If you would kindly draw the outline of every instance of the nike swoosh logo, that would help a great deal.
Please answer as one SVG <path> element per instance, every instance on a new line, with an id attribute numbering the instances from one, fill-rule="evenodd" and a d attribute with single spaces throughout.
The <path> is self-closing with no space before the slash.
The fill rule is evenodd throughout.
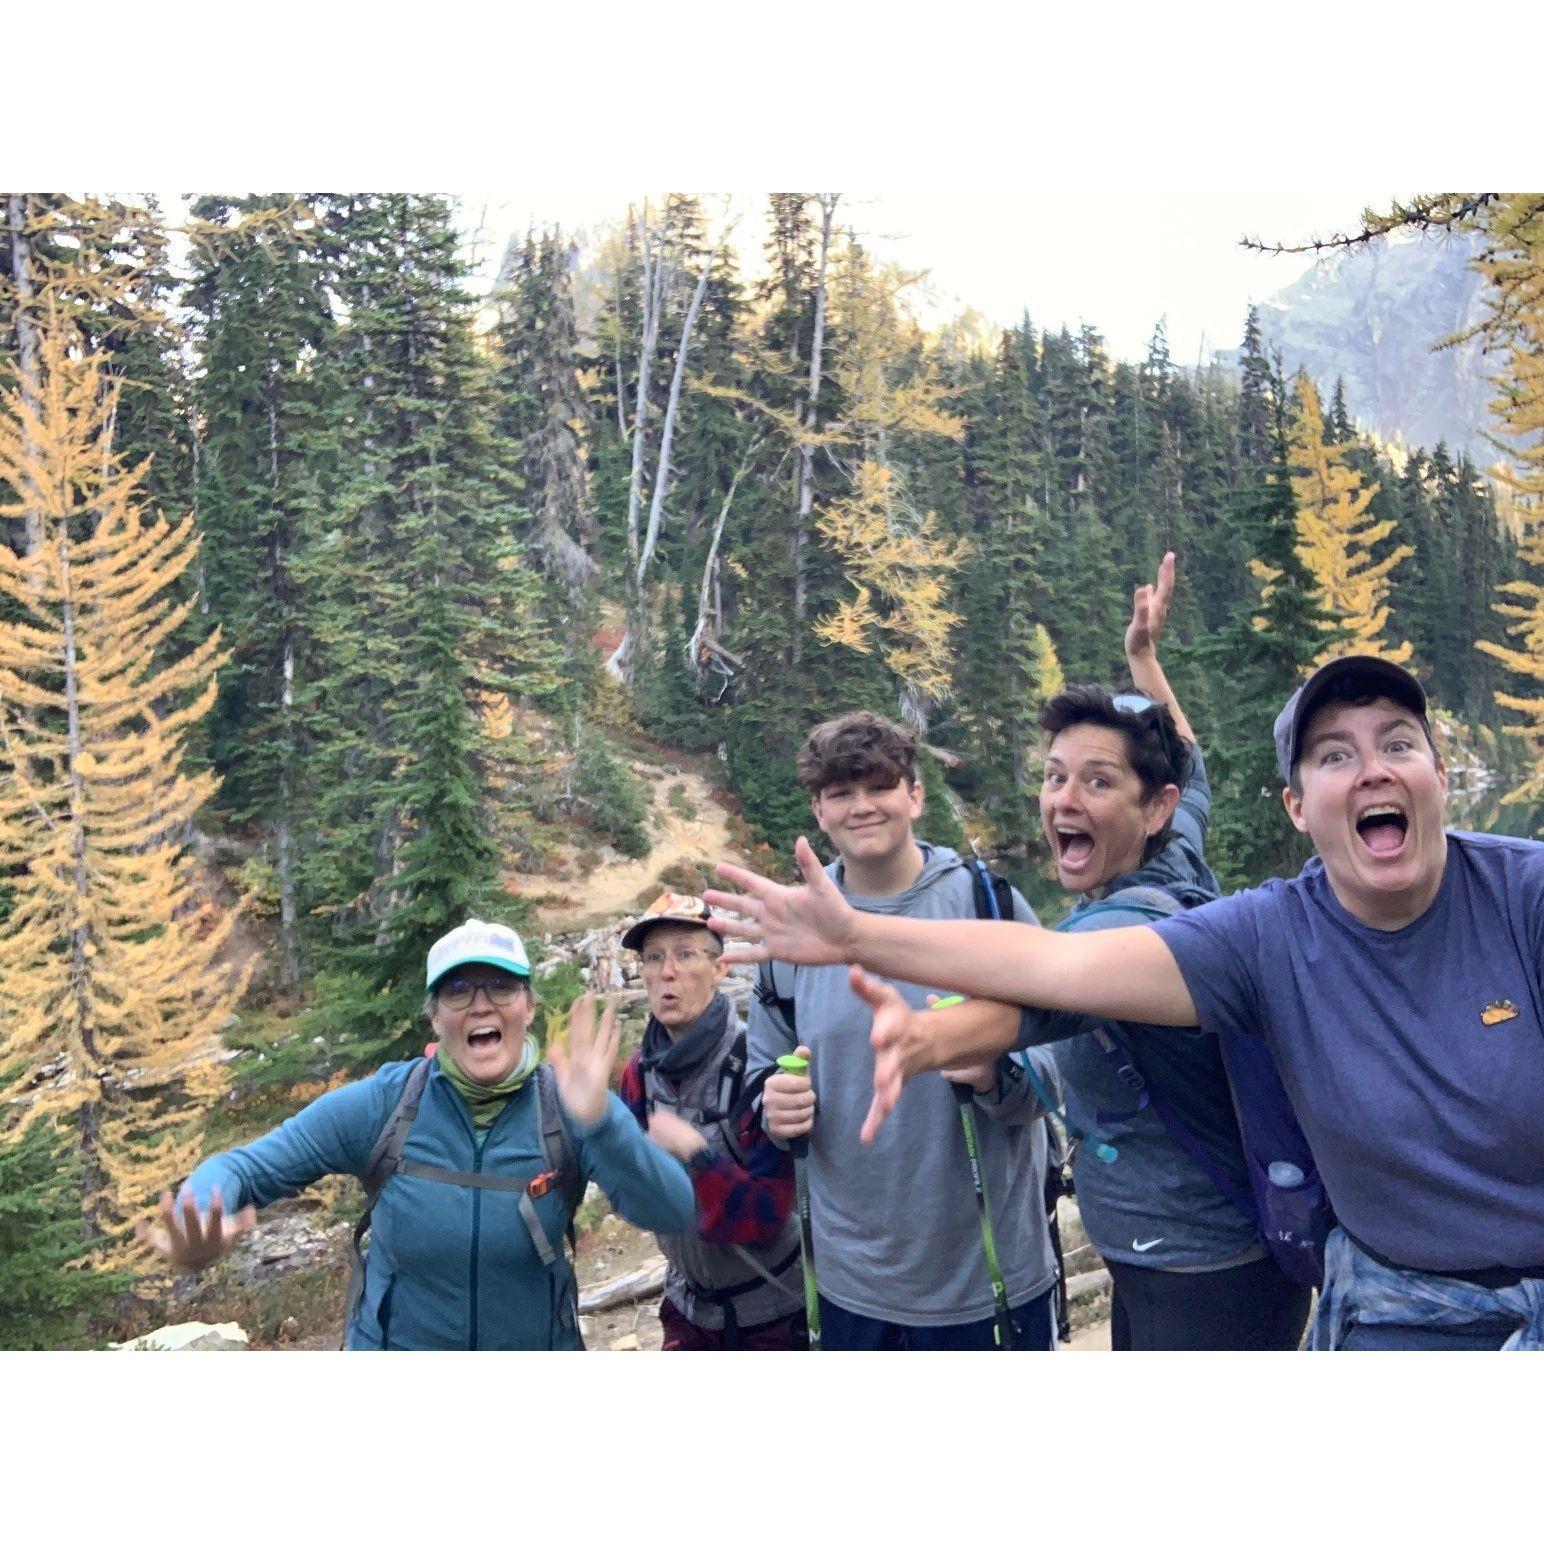
<path id="1" fill-rule="evenodd" d="M 1132 1249 L 1136 1252 L 1146 1252 L 1163 1241 L 1163 1237 L 1161 1236 L 1145 1242 L 1133 1240 Z"/>

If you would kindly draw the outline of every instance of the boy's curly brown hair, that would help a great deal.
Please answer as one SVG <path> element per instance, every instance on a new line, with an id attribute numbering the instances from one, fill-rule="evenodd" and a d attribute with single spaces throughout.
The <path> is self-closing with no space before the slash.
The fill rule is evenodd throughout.
<path id="1" fill-rule="evenodd" d="M 917 783 L 915 764 L 919 741 L 915 729 L 861 709 L 824 722 L 812 728 L 797 756 L 797 781 L 814 796 L 834 784 L 854 782 L 880 784 L 890 789 L 904 778 L 911 787 Z"/>

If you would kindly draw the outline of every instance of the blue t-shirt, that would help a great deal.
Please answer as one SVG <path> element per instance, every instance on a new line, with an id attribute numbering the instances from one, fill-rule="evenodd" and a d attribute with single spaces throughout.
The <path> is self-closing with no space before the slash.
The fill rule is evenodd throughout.
<path id="1" fill-rule="evenodd" d="M 1261 1034 L 1270 1045 L 1340 1221 L 1353 1235 L 1399 1265 L 1436 1272 L 1544 1265 L 1544 843 L 1449 831 L 1445 870 L 1436 898 L 1424 914 L 1401 930 L 1381 931 L 1359 922 L 1338 903 L 1317 857 L 1292 881 L 1276 881 L 1153 924 L 1173 953 L 1204 1027 Z"/>

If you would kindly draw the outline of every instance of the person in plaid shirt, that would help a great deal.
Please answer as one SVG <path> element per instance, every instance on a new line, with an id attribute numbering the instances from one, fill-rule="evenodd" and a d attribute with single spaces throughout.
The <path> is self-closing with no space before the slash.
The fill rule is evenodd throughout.
<path id="1" fill-rule="evenodd" d="M 764 1134 L 754 1102 L 744 1095 L 745 1029 L 720 985 L 726 971 L 721 942 L 706 926 L 709 910 L 699 898 L 666 893 L 623 934 L 622 946 L 639 951 L 650 1010 L 642 1046 L 623 1069 L 618 1095 L 656 1144 L 686 1164 L 696 1198 L 695 1227 L 681 1233 L 656 1235 L 668 1266 L 661 1308 L 665 1350 L 800 1349 L 806 1345 L 792 1159 Z"/>

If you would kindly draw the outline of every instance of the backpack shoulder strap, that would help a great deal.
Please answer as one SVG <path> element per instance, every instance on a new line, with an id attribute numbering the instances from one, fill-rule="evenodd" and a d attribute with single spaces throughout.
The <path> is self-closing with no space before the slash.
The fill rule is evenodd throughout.
<path id="1" fill-rule="evenodd" d="M 383 1126 L 359 1176 L 367 1197 L 367 1212 L 373 1205 L 385 1183 L 395 1171 L 418 1110 L 433 1063 L 429 1057 L 420 1057 L 412 1067 L 396 1103 Z"/>
<path id="2" fill-rule="evenodd" d="M 432 1058 L 426 1054 L 414 1063 L 395 1104 L 388 1116 L 358 1176 L 365 1192 L 365 1206 L 353 1229 L 352 1242 L 354 1257 L 349 1282 L 343 1323 L 345 1340 L 363 1290 L 365 1265 L 362 1241 L 369 1228 L 374 1205 L 386 1183 L 397 1170 L 433 1065 Z"/>
<path id="3" fill-rule="evenodd" d="M 756 1000 L 779 1016 L 796 1042 L 798 1038 L 795 995 L 797 972 L 797 966 L 792 967 L 794 979 L 790 981 L 788 995 L 779 994 L 773 962 L 768 961 L 759 966 L 754 993 Z"/>
<path id="4" fill-rule="evenodd" d="M 1184 902 L 1161 887 L 1150 885 L 1136 885 L 1116 892 L 1071 913 L 1055 926 L 1057 931 L 1066 931 L 1074 921 L 1093 914 L 1106 915 L 1125 913 L 1145 921 L 1154 921 L 1174 915 L 1186 909 Z"/>
<path id="5" fill-rule="evenodd" d="M 576 1270 L 560 1246 L 554 1249 L 533 1203 L 552 1183 L 558 1187 L 567 1215 L 565 1230 L 570 1253 L 576 1258 L 575 1216 L 585 1194 L 583 1177 L 563 1115 L 555 1077 L 549 1064 L 540 1062 L 534 1074 L 538 1104 L 538 1128 L 545 1172 L 525 1187 L 517 1206 L 540 1259 L 557 1281 L 560 1302 L 559 1315 L 564 1326 L 578 1333 L 578 1286 Z"/>
<path id="6" fill-rule="evenodd" d="M 584 1186 L 582 1174 L 563 1114 L 555 1077 L 548 1063 L 539 1064 L 534 1075 L 537 1085 L 539 1131 L 544 1164 L 559 1189 L 571 1218 L 583 1200 Z"/>
<path id="7" fill-rule="evenodd" d="M 1014 911 L 1011 886 L 1007 879 L 991 870 L 982 860 L 974 858 L 966 861 L 966 866 L 972 875 L 976 917 L 981 920 L 1014 920 Z"/>
<path id="8" fill-rule="evenodd" d="M 739 1105 L 744 1084 L 747 1055 L 747 1033 L 743 1025 L 736 1034 L 720 1068 L 716 1105 L 712 1115 L 717 1121 L 726 1122 L 739 1113 Z"/>

